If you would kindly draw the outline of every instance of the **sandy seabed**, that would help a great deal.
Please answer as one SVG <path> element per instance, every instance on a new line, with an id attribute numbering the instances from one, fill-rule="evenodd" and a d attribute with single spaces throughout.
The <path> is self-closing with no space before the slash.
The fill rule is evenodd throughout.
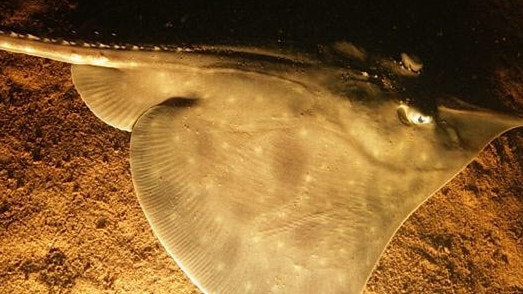
<path id="1" fill-rule="evenodd" d="M 129 134 L 112 128 L 95 118 L 80 98 L 71 81 L 69 65 L 37 58 L 0 52 L 0 293 L 199 293 L 198 289 L 190 282 L 163 249 L 153 234 L 134 195 L 129 166 Z M 491 144 L 462 172 L 418 209 L 403 225 L 381 259 L 366 288 L 366 293 L 523 293 L 523 129 L 516 129 L 505 134 Z M 37 1 L 15 1 L 11 4 L 0 6 L 3 25 L 31 26 L 39 16 L 55 9 L 74 9 L 71 1 L 52 1 L 44 5 Z M 523 85 L 518 68 L 498 71 L 501 90 L 509 94 L 516 109 L 523 109 Z"/>

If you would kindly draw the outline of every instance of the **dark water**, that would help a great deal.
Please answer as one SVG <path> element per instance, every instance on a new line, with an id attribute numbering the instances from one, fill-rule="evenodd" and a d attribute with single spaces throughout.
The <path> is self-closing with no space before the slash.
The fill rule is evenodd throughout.
<path id="1" fill-rule="evenodd" d="M 473 103 L 495 108 L 499 105 L 496 95 L 492 91 L 491 75 L 498 67 L 521 62 L 519 54 L 521 37 L 510 31 L 510 24 L 503 23 L 503 13 L 491 13 L 497 8 L 465 0 L 449 1 L 317 1 L 313 4 L 308 1 L 211 1 L 193 0 L 189 1 L 163 0 L 142 1 L 134 0 L 78 0 L 74 9 L 65 15 L 48 15 L 46 30 L 50 33 L 61 37 L 110 43 L 215 44 L 231 43 L 280 47 L 290 46 L 314 50 L 318 44 L 328 44 L 335 41 L 346 40 L 362 46 L 372 52 L 385 56 L 398 57 L 401 52 L 416 54 L 426 64 L 418 91 L 432 96 L 445 95 L 454 95 Z"/>
<path id="2" fill-rule="evenodd" d="M 125 1 L 81 0 L 71 19 L 81 35 L 89 36 L 96 32 L 96 37 L 109 42 L 120 41 L 154 43 L 223 43 L 260 44 L 274 46 L 291 46 L 306 48 L 341 40 L 353 42 L 375 53 L 396 57 L 402 52 L 417 54 L 426 65 L 421 88 L 426 87 L 428 95 L 455 95 L 472 102 L 494 108 L 499 105 L 491 91 L 490 74 L 503 62 L 518 59 L 519 46 L 513 36 L 509 36 L 511 42 L 506 42 L 507 34 L 501 30 L 506 27 L 499 19 L 503 14 L 497 15 L 485 10 L 494 9 L 486 5 L 480 6 L 472 1 L 318 1 L 242 1 Z"/>

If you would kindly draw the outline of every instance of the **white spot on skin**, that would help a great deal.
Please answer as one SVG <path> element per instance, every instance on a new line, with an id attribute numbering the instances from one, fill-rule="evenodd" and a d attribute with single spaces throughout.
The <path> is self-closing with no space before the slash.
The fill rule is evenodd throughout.
<path id="1" fill-rule="evenodd" d="M 342 272 L 339 272 L 337 275 L 337 279 L 340 284 L 346 284 L 346 274 Z"/>
<path id="2" fill-rule="evenodd" d="M 72 63 L 81 63 L 83 61 L 83 57 L 77 54 L 74 53 L 70 55 L 70 59 Z"/>
<path id="3" fill-rule="evenodd" d="M 36 40 L 36 41 L 40 40 L 40 38 L 33 35 L 28 34 L 26 37 L 28 40 Z"/>
<path id="4" fill-rule="evenodd" d="M 298 273 L 303 271 L 303 267 L 299 265 L 293 265 L 293 267 L 294 271 Z"/>
<path id="5" fill-rule="evenodd" d="M 29 46 L 27 46 L 23 48 L 23 51 L 30 54 L 30 53 L 34 53 L 35 51 L 35 49 Z"/>
<path id="6" fill-rule="evenodd" d="M 260 235 L 258 234 L 257 234 L 253 236 L 252 239 L 253 243 L 258 243 L 261 239 Z"/>
<path id="7" fill-rule="evenodd" d="M 282 241 L 278 241 L 277 244 L 277 248 L 280 249 L 284 247 L 284 243 Z"/>
<path id="8" fill-rule="evenodd" d="M 208 183 L 205 183 L 205 188 L 207 191 L 211 190 L 215 187 L 214 183 L 210 182 L 206 182 Z M 215 219 L 218 220 L 218 218 Z"/>
<path id="9" fill-rule="evenodd" d="M 106 57 L 102 56 L 98 57 L 97 57 L 93 59 L 92 64 L 94 65 L 96 65 L 100 66 L 105 64 L 109 61 Z"/>
<path id="10" fill-rule="evenodd" d="M 308 130 L 304 128 L 302 128 L 299 132 L 299 136 L 303 138 L 306 137 L 307 137 L 308 133 Z"/>
<path id="11" fill-rule="evenodd" d="M 301 87 L 297 88 L 296 87 L 295 92 L 299 95 L 303 94 L 305 93 L 305 89 Z"/>
<path id="12" fill-rule="evenodd" d="M 263 152 L 263 150 L 261 146 L 256 146 L 254 149 L 254 150 L 257 155 L 261 155 Z"/>
<path id="13" fill-rule="evenodd" d="M 312 177 L 311 175 L 307 174 L 305 177 L 305 182 L 311 182 L 313 178 Z"/>
<path id="14" fill-rule="evenodd" d="M 225 264 L 222 262 L 218 263 L 216 266 L 216 270 L 219 271 L 223 271 L 225 267 Z"/>

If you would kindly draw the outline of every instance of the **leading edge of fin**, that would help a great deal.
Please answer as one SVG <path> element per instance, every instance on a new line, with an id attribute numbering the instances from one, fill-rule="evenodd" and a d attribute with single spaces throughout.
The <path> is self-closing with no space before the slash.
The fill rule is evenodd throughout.
<path id="1" fill-rule="evenodd" d="M 139 81 L 140 76 L 135 73 L 129 73 L 124 69 L 109 68 L 85 65 L 72 65 L 72 78 L 75 85 L 82 98 L 92 112 L 99 118 L 106 123 L 116 128 L 126 131 L 131 131 L 133 126 L 136 121 L 147 109 L 164 101 L 167 97 L 163 98 L 156 96 L 141 85 Z"/>

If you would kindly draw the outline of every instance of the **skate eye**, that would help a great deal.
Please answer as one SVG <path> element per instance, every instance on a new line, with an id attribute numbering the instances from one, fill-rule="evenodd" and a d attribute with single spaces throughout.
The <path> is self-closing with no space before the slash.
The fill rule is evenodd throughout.
<path id="1" fill-rule="evenodd" d="M 407 125 L 423 125 L 430 124 L 434 121 L 433 120 L 432 116 L 426 115 L 422 113 L 418 110 L 413 107 L 402 104 L 402 105 L 399 106 L 397 110 L 398 116 L 401 122 Z"/>

